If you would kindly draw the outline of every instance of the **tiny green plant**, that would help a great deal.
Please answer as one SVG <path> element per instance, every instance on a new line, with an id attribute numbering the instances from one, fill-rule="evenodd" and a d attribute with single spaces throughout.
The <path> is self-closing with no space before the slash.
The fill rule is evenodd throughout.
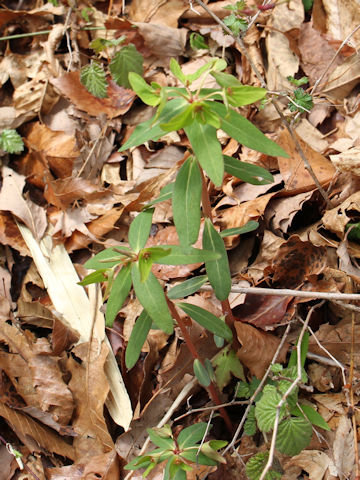
<path id="1" fill-rule="evenodd" d="M 186 472 L 191 471 L 196 464 L 211 466 L 217 465 L 217 463 L 225 463 L 225 460 L 217 451 L 227 445 L 227 441 L 211 440 L 204 442 L 208 428 L 208 424 L 200 422 L 192 425 L 183 429 L 176 438 L 169 425 L 159 428 L 147 429 L 151 442 L 158 447 L 158 448 L 136 458 L 126 465 L 125 469 L 129 470 L 144 469 L 143 477 L 146 477 L 159 463 L 166 462 L 166 466 L 164 472 L 164 480 L 186 480 Z"/>
<path id="2" fill-rule="evenodd" d="M 8 153 L 14 154 L 18 154 L 22 152 L 24 148 L 24 144 L 22 139 L 15 129 L 6 129 L 1 132 L 0 137 L 0 149 L 1 149 Z"/>
<path id="3" fill-rule="evenodd" d="M 82 68 L 80 74 L 80 81 L 90 93 L 99 98 L 104 98 L 108 96 L 107 93 L 108 82 L 107 77 L 109 74 L 113 81 L 120 86 L 127 88 L 131 88 L 128 78 L 129 72 L 135 72 L 141 75 L 143 71 L 143 58 L 134 45 L 130 44 L 123 46 L 120 45 L 125 41 L 126 36 L 124 36 L 114 39 L 97 38 L 90 43 L 90 48 L 92 48 L 97 56 L 104 51 L 107 53 L 109 48 L 113 48 L 117 49 L 116 53 L 112 56 L 108 66 L 109 72 L 105 69 L 98 59 L 92 59 L 90 63 Z"/>
<path id="4" fill-rule="evenodd" d="M 320 414 L 308 404 L 300 403 L 298 398 L 299 390 L 297 385 L 287 397 L 279 410 L 278 406 L 284 395 L 297 377 L 298 368 L 296 351 L 292 351 L 287 367 L 277 364 L 272 365 L 271 375 L 267 380 L 262 392 L 255 397 L 255 406 L 250 407 L 249 414 L 244 425 L 244 434 L 253 436 L 258 430 L 266 434 L 273 430 L 277 414 L 279 422 L 276 440 L 276 450 L 283 454 L 294 456 L 300 453 L 310 442 L 312 435 L 312 425 L 316 426 L 326 430 L 330 430 L 328 425 Z M 259 480 L 268 459 L 269 451 L 259 453 L 250 459 L 246 466 L 246 471 L 250 480 Z M 237 389 L 237 397 L 244 398 L 251 398 L 260 382 L 255 378 L 249 383 L 240 380 Z M 308 346 L 309 335 L 305 334 L 301 346 L 301 381 L 304 385 L 307 381 L 307 376 L 304 367 Z M 280 462 L 274 461 L 272 468 L 264 478 L 272 479 L 281 478 L 281 469 L 276 469 Z"/>
<path id="5" fill-rule="evenodd" d="M 291 112 L 297 112 L 301 113 L 308 112 L 314 107 L 312 96 L 305 91 L 302 86 L 308 84 L 308 77 L 304 76 L 299 79 L 296 79 L 292 76 L 288 76 L 287 80 L 297 88 L 293 92 L 290 97 L 290 101 L 288 107 Z"/>
<path id="6" fill-rule="evenodd" d="M 230 15 L 226 16 L 223 20 L 224 24 L 228 27 L 235 36 L 237 36 L 246 31 L 248 27 L 248 22 L 245 16 L 246 2 L 242 0 L 237 1 L 235 5 L 228 5 L 223 8 L 232 12 Z"/>

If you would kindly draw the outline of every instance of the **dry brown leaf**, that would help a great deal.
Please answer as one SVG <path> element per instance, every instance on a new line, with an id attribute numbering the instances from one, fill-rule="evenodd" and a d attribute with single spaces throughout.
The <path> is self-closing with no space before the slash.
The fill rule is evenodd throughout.
<path id="1" fill-rule="evenodd" d="M 55 318 L 52 333 L 52 349 L 54 355 L 59 355 L 66 350 L 70 348 L 73 344 L 77 343 L 79 339 L 79 333 L 72 329 L 67 325 L 60 321 L 59 319 Z"/>
<path id="2" fill-rule="evenodd" d="M 135 22 L 139 21 L 144 22 L 165 25 L 170 27 L 177 28 L 178 24 L 178 19 L 185 11 L 189 9 L 189 5 L 187 0 L 135 0 L 131 2 L 129 12 L 129 19 Z"/>
<path id="3" fill-rule="evenodd" d="M 262 329 L 267 330 L 274 324 L 280 324 L 284 322 L 284 318 L 286 315 L 286 321 L 290 321 L 292 315 L 288 311 L 288 307 L 293 297 L 282 297 L 274 295 L 266 295 L 262 296 L 251 294 L 246 294 L 245 302 L 237 307 L 235 313 L 237 318 L 244 322 L 251 324 Z"/>
<path id="4" fill-rule="evenodd" d="M 237 355 L 243 365 L 249 369 L 250 373 L 260 379 L 262 378 L 271 362 L 276 351 L 280 343 L 280 338 L 266 332 L 260 331 L 250 325 L 236 321 L 234 324 L 236 329 L 237 337 L 242 347 L 238 350 Z M 287 352 L 289 346 L 287 342 L 285 342 L 279 353 L 276 361 L 280 363 L 285 361 Z"/>
<path id="5" fill-rule="evenodd" d="M 44 196 L 48 202 L 56 206 L 61 209 L 65 209 L 70 206 L 74 201 L 85 200 L 89 202 L 102 199 L 106 196 L 106 189 L 94 184 L 87 180 L 79 177 L 75 178 L 70 177 L 70 178 L 54 180 L 55 181 L 49 180 L 45 189 Z"/>
<path id="6" fill-rule="evenodd" d="M 50 429 L 41 425 L 30 417 L 4 405 L 1 401 L 0 403 L 0 416 L 6 419 L 9 424 L 21 441 L 28 447 L 31 452 L 51 452 L 73 460 L 75 453 L 73 447 L 66 442 L 57 434 Z"/>
<path id="7" fill-rule="evenodd" d="M 322 0 L 322 4 L 326 15 L 326 22 L 327 34 L 333 38 L 342 42 L 351 32 L 352 36 L 348 43 L 353 47 L 359 44 L 360 38 L 360 31 L 353 31 L 360 23 L 360 14 L 358 2 L 355 0 Z"/>
<path id="8" fill-rule="evenodd" d="M 287 465 L 296 465 L 300 467 L 304 470 L 309 474 L 309 480 L 322 480 L 327 470 L 331 468 L 334 472 L 334 464 L 330 457 L 325 453 L 320 451 L 314 450 L 304 450 L 298 455 L 292 458 Z"/>
<path id="9" fill-rule="evenodd" d="M 46 214 L 44 209 L 33 202 L 29 199 L 25 199 L 22 194 L 25 183 L 25 177 L 18 174 L 13 170 L 3 165 L 2 171 L 3 181 L 0 193 L 0 210 L 9 211 L 21 220 L 31 230 L 37 240 L 42 238 L 45 232 L 47 225 Z"/>
<path id="10" fill-rule="evenodd" d="M 334 233 L 341 239 L 343 238 L 346 226 L 350 220 L 350 216 L 346 213 L 352 211 L 360 212 L 360 192 L 356 192 L 348 197 L 345 201 L 335 208 L 330 210 L 326 211 L 322 219 L 324 227 Z"/>
<path id="11" fill-rule="evenodd" d="M 348 149 L 347 149 L 341 153 L 334 155 L 330 155 L 331 160 L 337 169 L 343 172 L 348 172 L 353 175 L 360 176 L 360 147 L 353 147 Z"/>
<path id="12" fill-rule="evenodd" d="M 114 82 L 110 81 L 107 91 L 108 97 L 102 99 L 95 97 L 87 91 L 85 87 L 81 84 L 78 70 L 77 71 L 67 73 L 60 77 L 50 79 L 51 83 L 78 108 L 86 112 L 90 115 L 97 117 L 102 113 L 106 114 L 108 118 L 114 118 L 127 112 L 134 101 L 135 95 L 131 90 L 117 86 Z"/>
<path id="13" fill-rule="evenodd" d="M 354 435 L 352 427 L 352 423 L 348 416 L 342 415 L 340 418 L 338 427 L 336 431 L 335 438 L 333 445 L 334 453 L 334 461 L 337 468 L 340 480 L 343 480 L 349 478 L 354 479 L 355 465 L 355 456 Z"/>
<path id="14" fill-rule="evenodd" d="M 299 193 L 311 190 L 315 188 L 314 181 L 306 169 L 304 163 L 297 150 L 294 142 L 287 129 L 283 129 L 279 137 L 277 143 L 291 156 L 288 158 L 278 157 L 280 171 L 283 177 L 285 184 L 286 192 Z M 330 161 L 321 154 L 313 149 L 295 133 L 296 137 L 301 146 L 304 154 L 312 168 L 320 184 L 324 186 L 328 184 L 334 177 L 336 172 L 335 168 Z"/>
<path id="15" fill-rule="evenodd" d="M 141 35 L 144 39 L 146 48 L 157 57 L 177 57 L 184 54 L 187 36 L 187 30 L 183 28 L 173 28 L 163 25 L 159 25 L 152 23 L 136 22 L 133 24 L 137 26 Z"/>
<path id="16" fill-rule="evenodd" d="M 344 99 L 359 82 L 360 74 L 360 66 L 357 53 L 356 53 L 349 57 L 340 65 L 335 69 L 329 77 L 326 86 L 322 89 L 322 93 L 330 100 L 334 103 L 342 103 Z"/>
<path id="17" fill-rule="evenodd" d="M 109 390 L 109 385 L 104 370 L 104 366 L 108 352 L 108 347 L 103 343 L 93 340 L 90 353 L 88 343 L 84 343 L 79 345 L 73 349 L 73 355 L 68 359 L 67 368 L 71 373 L 71 379 L 69 383 L 69 387 L 73 395 L 76 407 L 74 420 L 72 424 L 75 431 L 78 435 L 74 440 L 74 446 L 77 462 L 83 462 L 88 460 L 94 456 L 110 452 L 114 447 L 112 439 L 108 431 L 104 415 L 104 406 Z M 80 359 L 80 363 L 74 359 Z"/>
<path id="18" fill-rule="evenodd" d="M 311 275 L 318 275 L 323 271 L 327 264 L 326 248 L 322 247 L 316 247 L 310 242 L 301 242 L 299 235 L 292 235 L 289 240 L 281 245 L 272 263 L 272 266 L 266 269 L 266 273 L 272 276 L 272 282 L 281 288 L 298 288 L 307 280 L 311 279 Z"/>

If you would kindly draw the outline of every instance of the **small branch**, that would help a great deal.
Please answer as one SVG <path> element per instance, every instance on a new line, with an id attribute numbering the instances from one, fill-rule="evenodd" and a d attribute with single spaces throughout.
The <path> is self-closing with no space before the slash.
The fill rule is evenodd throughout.
<path id="1" fill-rule="evenodd" d="M 245 400 L 243 401 L 233 401 L 225 403 L 219 405 L 215 405 L 207 407 L 203 407 L 194 409 L 191 409 L 185 413 L 174 419 L 175 422 L 180 420 L 194 413 L 219 410 L 221 408 L 229 407 L 239 405 L 247 405 L 249 404 L 249 400 Z"/>
<path id="2" fill-rule="evenodd" d="M 276 415 L 274 424 L 272 437 L 268 460 L 259 480 L 264 480 L 267 473 L 270 469 L 273 463 L 276 440 L 277 434 L 280 418 L 280 411 L 286 400 L 296 387 L 301 381 L 302 376 L 301 353 L 301 348 L 302 340 L 308 325 L 309 321 L 314 310 L 322 305 L 323 301 L 321 303 L 312 307 L 309 311 L 300 333 L 297 344 L 297 376 L 286 392 L 284 394 L 277 406 L 276 411 Z"/>
<path id="3" fill-rule="evenodd" d="M 318 292 L 310 291 L 308 292 L 290 289 L 259 288 L 257 287 L 232 287 L 231 292 L 235 293 L 239 293 L 261 295 L 290 296 L 302 298 L 316 299 L 333 300 L 340 300 L 344 301 L 349 300 L 356 301 L 360 301 L 360 294 L 347 294 L 327 292 Z M 212 287 L 208 285 L 204 285 L 198 290 L 203 291 L 213 291 Z"/>

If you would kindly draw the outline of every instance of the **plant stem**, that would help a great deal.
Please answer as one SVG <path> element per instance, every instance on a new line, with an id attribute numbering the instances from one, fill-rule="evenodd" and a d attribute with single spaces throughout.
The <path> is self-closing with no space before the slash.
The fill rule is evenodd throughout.
<path id="1" fill-rule="evenodd" d="M 166 295 L 166 300 L 171 314 L 176 321 L 181 331 L 187 347 L 194 359 L 198 359 L 203 365 L 203 363 L 187 329 L 183 321 L 178 313 L 174 304 Z M 221 407 L 222 403 L 219 398 L 216 388 L 213 382 L 211 382 L 208 388 L 209 393 L 211 397 L 214 402 L 219 408 L 220 414 L 224 421 L 231 435 L 233 431 L 233 426 L 231 421 L 225 409 Z"/>

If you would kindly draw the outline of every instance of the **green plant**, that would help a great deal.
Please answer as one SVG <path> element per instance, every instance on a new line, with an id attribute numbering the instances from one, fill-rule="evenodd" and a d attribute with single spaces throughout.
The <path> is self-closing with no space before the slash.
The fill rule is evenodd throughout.
<path id="1" fill-rule="evenodd" d="M 224 24 L 228 27 L 235 36 L 237 36 L 241 33 L 246 31 L 248 26 L 248 22 L 244 16 L 244 11 L 246 8 L 246 2 L 242 0 L 237 1 L 235 5 L 228 5 L 222 8 L 232 11 L 232 13 L 223 19 Z"/>
<path id="2" fill-rule="evenodd" d="M 255 406 L 252 406 L 244 425 L 244 434 L 253 436 L 259 430 L 264 433 L 272 432 L 277 418 L 278 426 L 276 441 L 276 448 L 278 452 L 292 456 L 299 454 L 310 442 L 312 435 L 312 425 L 325 429 L 330 430 L 329 426 L 318 412 L 307 404 L 299 403 L 298 398 L 299 389 L 296 384 L 291 392 L 287 393 L 298 377 L 297 353 L 294 349 L 286 368 L 277 363 L 271 366 L 271 375 L 267 380 L 262 392 L 255 397 Z M 251 458 L 247 464 L 246 471 L 250 480 L 259 480 L 268 459 L 269 452 L 262 452 Z M 237 388 L 237 397 L 244 398 L 252 397 L 260 381 L 254 378 L 250 383 L 240 381 Z M 304 367 L 308 346 L 309 335 L 305 333 L 301 348 L 301 381 L 304 385 L 307 381 L 307 376 Z M 273 465 L 273 470 L 268 472 L 265 478 L 272 479 L 281 478 L 281 470 L 274 468 L 279 462 L 275 461 Z M 281 400 L 282 404 L 279 409 Z"/>
<path id="3" fill-rule="evenodd" d="M 24 146 L 21 136 L 13 129 L 6 129 L 1 132 L 0 137 L 0 149 L 12 154 L 15 153 L 17 154 L 23 152 Z"/>
<path id="4" fill-rule="evenodd" d="M 290 102 L 289 101 L 288 107 L 291 112 L 297 112 L 301 113 L 308 112 L 314 107 L 312 96 L 306 92 L 303 88 L 298 88 L 308 83 L 308 77 L 304 76 L 299 79 L 295 79 L 293 76 L 288 76 L 287 80 L 295 86 L 296 88 L 289 98 Z"/>
<path id="5" fill-rule="evenodd" d="M 95 270 L 80 283 L 84 285 L 96 282 L 108 282 L 103 299 L 107 299 L 106 324 L 111 327 L 132 286 L 143 309 L 132 330 L 126 350 L 125 361 L 127 368 L 132 368 L 138 360 L 142 347 L 151 328 L 158 328 L 169 334 L 173 332 L 174 325 L 179 328 L 193 359 L 193 370 L 200 384 L 207 388 L 214 402 L 220 405 L 217 389 L 225 386 L 233 375 L 244 379 L 241 365 L 232 349 L 234 321 L 228 299 L 231 288 L 231 276 L 223 237 L 245 233 L 256 229 L 259 225 L 254 220 L 236 228 L 218 232 L 213 223 L 206 176 L 219 188 L 225 172 L 252 184 L 259 185 L 273 182 L 272 174 L 262 168 L 242 162 L 235 158 L 224 155 L 216 133 L 220 128 L 241 144 L 270 155 L 288 156 L 283 149 L 269 139 L 250 122 L 237 112 L 236 108 L 261 100 L 266 97 L 266 89 L 242 85 L 234 76 L 224 72 L 227 67 L 225 60 L 214 58 L 191 75 L 185 75 L 176 60 L 172 59 L 170 63 L 171 71 L 180 83 L 181 87 L 163 87 L 154 82 L 149 85 L 137 72 L 129 72 L 128 77 L 131 87 L 143 102 L 158 109 L 153 118 L 137 126 L 131 136 L 122 146 L 120 151 L 151 141 L 156 141 L 169 132 L 183 129 L 191 146 L 185 156 L 174 183 L 165 186 L 159 193 L 159 197 L 146 205 L 131 223 L 128 236 L 129 246 L 112 247 L 101 252 L 87 262 L 85 267 Z M 174 221 L 180 245 L 168 245 L 146 246 L 151 227 L 155 203 L 171 198 Z M 151 271 L 153 263 L 173 265 L 205 263 L 206 274 L 189 279 L 166 292 Z M 224 348 L 212 362 L 199 354 L 177 309 L 181 309 L 192 319 L 213 334 L 216 345 Z M 210 283 L 222 306 L 223 314 L 222 319 L 195 304 L 174 301 L 196 292 L 206 281 Z M 219 88 L 202 88 L 207 75 L 214 76 Z M 230 431 L 232 426 L 226 411 L 220 406 L 219 410 Z M 194 248 L 199 236 L 201 222 L 203 224 L 202 249 Z M 170 465 L 177 465 L 174 459 Z M 193 87 L 195 80 L 198 85 Z"/>
<path id="6" fill-rule="evenodd" d="M 143 69 L 143 58 L 136 48 L 133 44 L 129 44 L 116 51 L 109 62 L 109 72 L 107 72 L 99 61 L 92 59 L 90 63 L 82 68 L 80 74 L 80 81 L 90 93 L 99 98 L 103 98 L 107 97 L 107 86 L 108 88 L 107 74 L 109 73 L 111 77 L 117 84 L 126 88 L 131 88 L 128 78 L 129 72 L 135 72 L 142 75 Z M 108 53 L 108 48 L 117 49 L 125 41 L 126 37 L 122 36 L 114 39 L 97 38 L 90 43 L 90 47 L 98 55 L 102 52 Z"/>
<path id="7" fill-rule="evenodd" d="M 217 464 L 218 462 L 225 463 L 225 459 L 216 451 L 227 445 L 226 441 L 213 440 L 203 443 L 204 438 L 207 432 L 207 423 L 196 423 L 182 430 L 176 438 L 169 425 L 159 428 L 155 428 L 147 430 L 151 440 L 158 448 L 136 458 L 126 465 L 124 469 L 131 470 L 146 468 L 143 477 L 146 477 L 155 466 L 160 463 L 165 461 L 167 462 L 164 474 L 164 480 L 186 480 L 186 472 L 193 469 L 192 465 L 198 464 L 212 466 Z"/>

